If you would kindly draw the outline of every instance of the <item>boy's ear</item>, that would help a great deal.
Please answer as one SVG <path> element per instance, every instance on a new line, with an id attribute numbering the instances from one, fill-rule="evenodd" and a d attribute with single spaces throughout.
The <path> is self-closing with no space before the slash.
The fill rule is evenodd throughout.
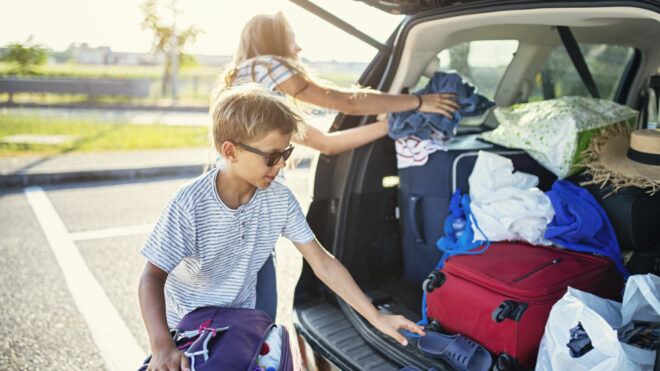
<path id="1" fill-rule="evenodd" d="M 233 143 L 229 141 L 224 141 L 221 148 L 222 149 L 221 154 L 224 159 L 228 161 L 233 162 L 237 161 L 237 148 Z"/>

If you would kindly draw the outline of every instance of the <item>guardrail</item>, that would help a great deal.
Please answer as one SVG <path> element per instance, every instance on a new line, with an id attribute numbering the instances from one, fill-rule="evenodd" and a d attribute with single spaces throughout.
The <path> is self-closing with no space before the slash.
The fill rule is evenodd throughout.
<path id="1" fill-rule="evenodd" d="M 113 95 L 145 98 L 149 96 L 150 79 L 109 79 L 87 78 L 36 78 L 0 77 L 0 93 L 9 93 L 8 103 L 12 103 L 13 94 L 18 93 L 40 93 L 63 94 L 78 94 L 87 95 L 91 102 L 95 96 L 108 95 Z"/>

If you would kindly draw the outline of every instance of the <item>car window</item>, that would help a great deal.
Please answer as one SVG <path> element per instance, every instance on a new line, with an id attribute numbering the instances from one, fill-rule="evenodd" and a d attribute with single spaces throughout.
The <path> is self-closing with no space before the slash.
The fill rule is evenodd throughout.
<path id="1" fill-rule="evenodd" d="M 439 65 L 440 72 L 456 71 L 467 81 L 478 87 L 479 93 L 493 100 L 498 85 L 517 49 L 519 44 L 517 40 L 481 40 L 457 44 L 438 53 Z M 425 86 L 428 81 L 428 77 L 423 77 L 419 82 L 416 90 Z"/>
<path id="2" fill-rule="evenodd" d="M 541 70 L 536 77 L 534 86 L 529 98 L 529 102 L 565 96 L 582 96 L 589 97 L 590 95 L 572 62 L 564 46 L 560 45 L 550 53 Z M 604 99 L 613 100 L 620 82 L 627 67 L 634 55 L 634 49 L 629 47 L 601 44 L 580 44 L 580 49 L 595 82 L 600 95 Z"/>

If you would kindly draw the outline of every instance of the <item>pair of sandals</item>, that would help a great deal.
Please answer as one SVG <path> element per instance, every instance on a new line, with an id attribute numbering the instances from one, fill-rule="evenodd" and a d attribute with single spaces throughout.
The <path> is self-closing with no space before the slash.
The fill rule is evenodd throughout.
<path id="1" fill-rule="evenodd" d="M 434 332 L 427 332 L 425 336 L 420 337 L 418 341 L 418 347 L 421 352 L 427 356 L 434 358 L 439 358 L 445 361 L 457 371 L 486 371 L 490 370 L 492 363 L 492 359 L 490 353 L 481 345 L 470 339 L 459 334 L 451 335 L 447 335 Z M 408 366 L 399 371 L 421 371 L 413 366 Z"/>

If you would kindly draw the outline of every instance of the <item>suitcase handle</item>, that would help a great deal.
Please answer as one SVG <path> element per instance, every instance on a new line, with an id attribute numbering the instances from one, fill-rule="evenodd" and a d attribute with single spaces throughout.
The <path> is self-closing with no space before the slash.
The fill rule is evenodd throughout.
<path id="1" fill-rule="evenodd" d="M 409 217 L 414 234 L 416 243 L 420 243 L 425 244 L 426 242 L 423 237 L 416 217 L 418 204 L 422 197 L 423 196 L 411 195 L 409 205 Z"/>

